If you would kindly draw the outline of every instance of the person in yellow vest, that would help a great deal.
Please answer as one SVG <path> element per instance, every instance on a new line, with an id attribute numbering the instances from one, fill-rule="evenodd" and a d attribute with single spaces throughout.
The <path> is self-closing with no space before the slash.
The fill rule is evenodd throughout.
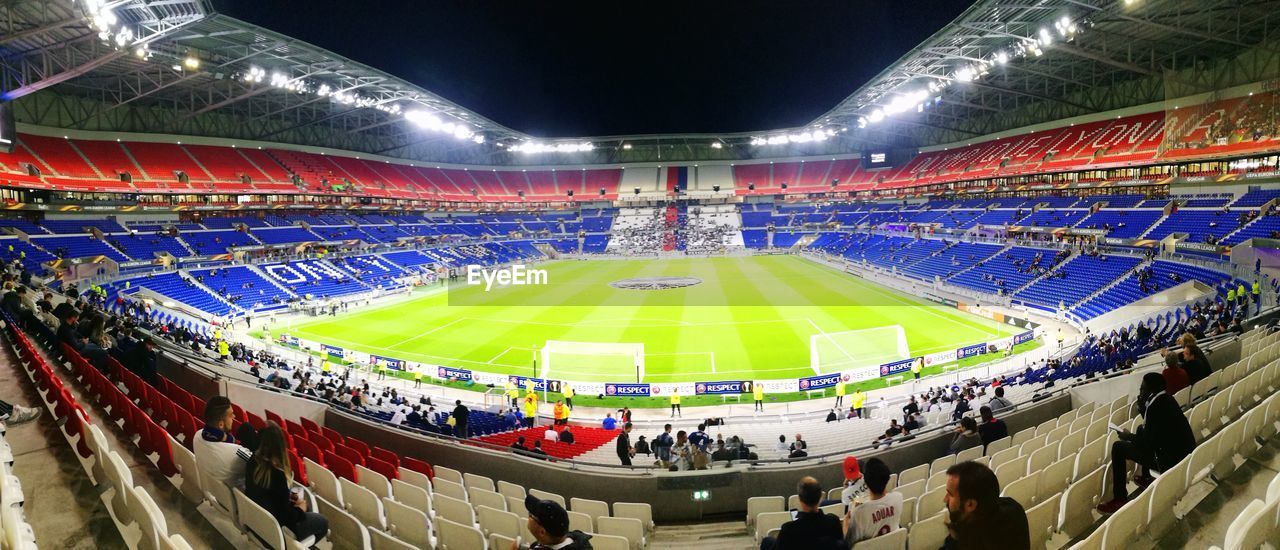
<path id="1" fill-rule="evenodd" d="M 922 366 L 922 360 L 917 360 L 912 362 L 911 370 L 913 374 L 915 380 L 919 380 L 921 376 Z"/>
<path id="2" fill-rule="evenodd" d="M 516 384 L 509 378 L 508 379 L 505 385 L 505 392 L 510 402 L 511 407 L 514 408 L 519 405 L 519 390 Z"/>
<path id="3" fill-rule="evenodd" d="M 125 285 L 126 290 L 129 290 L 131 287 L 131 281 L 127 281 L 126 280 Z"/>
<path id="4" fill-rule="evenodd" d="M 754 411 L 763 411 L 764 388 L 758 381 L 753 384 Z"/>
<path id="5" fill-rule="evenodd" d="M 1252 300 L 1256 307 L 1256 311 L 1260 313 L 1261 307 L 1261 286 L 1258 280 L 1256 278 L 1252 284 Z"/>
<path id="6" fill-rule="evenodd" d="M 536 393 L 536 385 L 533 379 L 526 378 L 525 380 L 524 387 L 526 394 L 531 393 Z"/>
<path id="7" fill-rule="evenodd" d="M 530 391 L 524 395 L 524 408 L 525 416 L 524 421 L 526 427 L 532 427 L 536 424 L 537 408 L 537 400 L 538 400 L 536 392 Z"/>
<path id="8" fill-rule="evenodd" d="M 217 346 L 220 361 L 225 361 L 230 357 L 229 351 L 229 347 L 228 343 L 224 340 L 219 340 Z"/>
<path id="9" fill-rule="evenodd" d="M 1234 307 L 1236 297 L 1234 288 L 1229 288 L 1227 295 L 1227 307 Z"/>
<path id="10" fill-rule="evenodd" d="M 414 367 L 414 372 L 413 372 L 415 384 L 415 389 L 421 387 L 423 372 L 421 364 Z"/>
<path id="11" fill-rule="evenodd" d="M 1241 282 L 1238 283 L 1237 292 L 1237 297 L 1242 305 L 1247 306 L 1247 295 L 1245 286 L 1242 280 Z"/>
<path id="12" fill-rule="evenodd" d="M 865 418 L 863 411 L 866 399 L 865 393 L 859 388 L 855 388 L 852 398 L 852 405 L 858 418 Z"/>
<path id="13" fill-rule="evenodd" d="M 837 408 L 842 408 L 843 404 L 843 400 L 846 394 L 846 385 L 843 380 L 838 380 L 835 386 L 836 400 L 835 404 Z"/>
<path id="14" fill-rule="evenodd" d="M 682 417 L 681 404 L 681 395 L 678 389 L 672 391 L 670 398 L 671 415 L 672 419 L 678 415 Z"/>
<path id="15" fill-rule="evenodd" d="M 388 367 L 385 359 L 378 359 L 378 370 L 379 380 L 385 380 L 387 375 Z"/>
<path id="16" fill-rule="evenodd" d="M 218 329 L 215 329 L 214 338 L 216 340 L 222 340 L 222 331 L 220 328 L 216 328 Z"/>
<path id="17" fill-rule="evenodd" d="M 567 424 L 567 408 L 563 401 L 557 401 L 553 408 L 554 424 L 556 426 Z"/>
<path id="18" fill-rule="evenodd" d="M 575 393 L 571 385 L 567 382 L 562 382 L 561 389 L 566 405 L 571 412 L 573 409 L 573 398 Z"/>
<path id="19" fill-rule="evenodd" d="M 322 360 L 321 364 L 322 376 L 330 376 L 330 362 L 327 354 Z"/>

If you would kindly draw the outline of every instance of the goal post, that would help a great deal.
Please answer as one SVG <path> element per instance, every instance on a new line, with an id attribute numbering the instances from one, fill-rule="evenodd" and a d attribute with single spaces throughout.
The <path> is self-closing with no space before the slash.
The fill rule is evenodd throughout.
<path id="1" fill-rule="evenodd" d="M 540 350 L 541 360 L 540 378 L 554 378 L 576 378 L 586 381 L 617 381 L 620 377 L 634 375 L 637 382 L 644 379 L 645 356 L 643 343 L 612 343 L 548 340 Z"/>
<path id="2" fill-rule="evenodd" d="M 899 325 L 886 326 L 838 332 L 824 332 L 810 336 L 810 351 L 811 367 L 816 375 L 882 364 L 909 358 L 911 354 L 903 327 Z"/>

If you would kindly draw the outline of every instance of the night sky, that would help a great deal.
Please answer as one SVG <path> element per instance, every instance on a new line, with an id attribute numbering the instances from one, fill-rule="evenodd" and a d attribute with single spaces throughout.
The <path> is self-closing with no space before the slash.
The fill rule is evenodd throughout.
<path id="1" fill-rule="evenodd" d="M 903 54 L 951 21 L 970 4 L 964 0 L 664 1 L 453 1 L 213 0 L 219 12 L 298 38 L 406 79 L 501 124 L 541 138 L 663 133 L 751 131 L 803 125 L 825 112 Z"/>

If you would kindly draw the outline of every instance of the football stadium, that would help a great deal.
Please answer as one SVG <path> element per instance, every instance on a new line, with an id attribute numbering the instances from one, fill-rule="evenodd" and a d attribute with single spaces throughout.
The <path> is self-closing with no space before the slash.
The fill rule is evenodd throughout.
<path id="1" fill-rule="evenodd" d="M 570 549 L 1249 549 L 1280 548 L 1280 38 L 1271 39 L 1280 2 L 1261 0 L 921 0 L 917 2 L 697 3 L 600 6 L 593 3 L 295 3 L 216 0 L 9 0 L 0 9 L 0 550 L 254 548 L 507 550 Z"/>

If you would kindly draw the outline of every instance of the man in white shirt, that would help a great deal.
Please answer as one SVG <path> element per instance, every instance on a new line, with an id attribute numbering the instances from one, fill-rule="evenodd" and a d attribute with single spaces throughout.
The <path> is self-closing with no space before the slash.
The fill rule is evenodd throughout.
<path id="1" fill-rule="evenodd" d="M 859 463 L 855 456 L 850 455 L 844 458 L 843 467 L 845 482 L 845 486 L 841 494 L 841 501 L 845 506 L 846 512 L 855 506 L 855 501 L 861 499 L 867 494 L 868 490 L 867 486 L 860 471 Z"/>
<path id="2" fill-rule="evenodd" d="M 544 433 L 544 440 L 555 441 L 559 441 L 559 434 L 552 425 L 549 425 L 547 429 Z"/>
<path id="3" fill-rule="evenodd" d="M 902 514 L 903 496 L 896 491 L 885 494 L 885 490 L 891 474 L 887 465 L 877 457 L 868 460 L 862 469 L 863 479 L 869 491 L 869 500 L 854 507 L 847 512 L 845 518 L 845 540 L 851 549 L 856 542 L 887 534 L 899 528 L 899 522 Z"/>
<path id="4" fill-rule="evenodd" d="M 393 425 L 399 425 L 403 423 L 407 415 L 406 411 L 407 407 L 401 406 L 396 408 L 390 420 Z"/>
<path id="5" fill-rule="evenodd" d="M 194 436 L 193 451 L 197 467 L 201 472 L 221 481 L 231 487 L 243 489 L 245 485 L 244 473 L 246 464 L 252 455 L 250 450 L 242 446 L 230 432 L 234 423 L 234 411 L 228 398 L 218 395 L 210 398 L 206 403 L 204 414 L 206 426 Z"/>

